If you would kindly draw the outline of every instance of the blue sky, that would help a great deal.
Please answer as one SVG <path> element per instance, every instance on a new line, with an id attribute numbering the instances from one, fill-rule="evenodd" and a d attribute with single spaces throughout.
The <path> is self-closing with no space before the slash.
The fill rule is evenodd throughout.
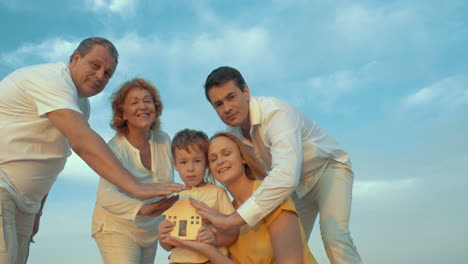
<path id="1" fill-rule="evenodd" d="M 114 76 L 105 91 L 91 99 L 92 109 L 91 126 L 108 141 L 114 133 L 108 126 L 110 118 L 109 96 L 121 82 L 137 76 L 150 80 L 159 88 L 164 104 L 162 128 L 171 135 L 184 128 L 202 129 L 210 135 L 224 127 L 204 97 L 202 85 L 210 71 L 221 65 L 234 66 L 242 72 L 253 95 L 274 96 L 297 106 L 339 141 L 350 154 L 356 174 L 351 221 L 352 238 L 366 263 L 461 263 L 468 259 L 468 213 L 466 209 L 468 180 L 468 122 L 468 17 L 468 3 L 464 1 L 308 1 L 304 0 L 248 1 L 148 1 L 126 0 L 42 1 L 0 0 L 0 29 L 3 36 L 0 45 L 0 79 L 21 66 L 67 60 L 81 39 L 91 36 L 103 36 L 114 42 L 120 53 L 120 63 Z M 74 154 L 52 189 L 44 211 L 40 231 L 31 250 L 30 263 L 101 263 L 98 250 L 90 235 L 92 214 L 98 177 Z M 327 263 L 317 224 L 308 245 L 320 263 Z M 166 263 L 164 249 L 159 249 L 156 263 Z"/>

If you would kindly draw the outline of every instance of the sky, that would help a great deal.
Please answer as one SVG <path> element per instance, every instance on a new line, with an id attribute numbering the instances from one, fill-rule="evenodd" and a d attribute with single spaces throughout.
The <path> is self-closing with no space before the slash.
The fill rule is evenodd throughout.
<path id="1" fill-rule="evenodd" d="M 0 80 L 16 69 L 33 64 L 66 61 L 82 39 L 93 36 L 106 37 L 115 44 L 121 56 L 116 73 L 102 93 L 90 99 L 92 111 L 89 125 L 107 141 L 116 133 L 109 126 L 111 111 L 109 96 L 121 83 L 135 77 L 145 78 L 158 86 L 163 102 L 162 129 L 171 135 L 184 128 L 200 129 L 210 135 L 225 128 L 204 96 L 203 84 L 208 74 L 219 66 L 228 65 L 239 69 L 249 86 L 252 95 L 273 96 L 292 104 L 308 115 L 339 142 L 351 156 L 355 177 L 350 225 L 351 235 L 365 263 L 463 263 L 468 259 L 468 212 L 467 207 L 468 165 L 468 2 L 463 0 L 363 1 L 276 0 L 272 1 L 92 0 L 75 1 L 65 0 L 26 1 L 22 0 L 0 0 Z M 39 232 L 31 249 L 29 263 L 101 263 L 97 246 L 91 235 L 91 220 L 99 177 L 74 153 L 52 188 L 46 204 Z M 308 244 L 319 263 L 328 263 L 317 223 Z M 167 252 L 159 248 L 156 263 L 167 263 Z"/>

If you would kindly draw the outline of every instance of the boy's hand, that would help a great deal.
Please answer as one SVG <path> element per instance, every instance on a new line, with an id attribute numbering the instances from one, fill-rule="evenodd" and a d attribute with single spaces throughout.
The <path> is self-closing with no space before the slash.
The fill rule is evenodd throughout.
<path id="1" fill-rule="evenodd" d="M 175 225 L 175 224 L 167 220 L 163 220 L 159 225 L 158 230 L 158 236 L 160 241 L 164 242 L 165 239 L 169 237 L 172 230 Z"/>
<path id="2" fill-rule="evenodd" d="M 205 243 L 212 245 L 216 245 L 216 238 L 215 234 L 212 229 L 208 226 L 202 226 L 199 230 L 196 239 L 197 241 Z"/>

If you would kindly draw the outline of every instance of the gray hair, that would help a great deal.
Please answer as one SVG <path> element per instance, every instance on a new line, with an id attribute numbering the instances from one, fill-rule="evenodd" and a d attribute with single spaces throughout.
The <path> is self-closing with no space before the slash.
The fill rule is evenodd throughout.
<path id="1" fill-rule="evenodd" d="M 106 48 L 110 53 L 113 57 L 115 61 L 115 66 L 117 66 L 118 62 L 118 57 L 119 55 L 117 50 L 115 46 L 108 40 L 104 38 L 98 37 L 90 37 L 92 38 L 87 38 L 83 40 L 75 50 L 70 57 L 70 63 L 73 59 L 73 55 L 77 52 L 81 55 L 79 56 L 84 56 L 96 45 L 100 45 Z"/>

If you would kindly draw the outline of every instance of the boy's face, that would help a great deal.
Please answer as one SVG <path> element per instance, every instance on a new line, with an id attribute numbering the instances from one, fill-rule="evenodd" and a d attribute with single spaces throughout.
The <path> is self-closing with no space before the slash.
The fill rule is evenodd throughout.
<path id="1" fill-rule="evenodd" d="M 205 153 L 196 147 L 190 146 L 190 152 L 184 149 L 180 149 L 176 148 L 174 155 L 174 165 L 175 169 L 179 174 L 182 180 L 186 186 L 195 187 L 201 187 L 204 183 L 204 178 L 207 166 Z"/>

